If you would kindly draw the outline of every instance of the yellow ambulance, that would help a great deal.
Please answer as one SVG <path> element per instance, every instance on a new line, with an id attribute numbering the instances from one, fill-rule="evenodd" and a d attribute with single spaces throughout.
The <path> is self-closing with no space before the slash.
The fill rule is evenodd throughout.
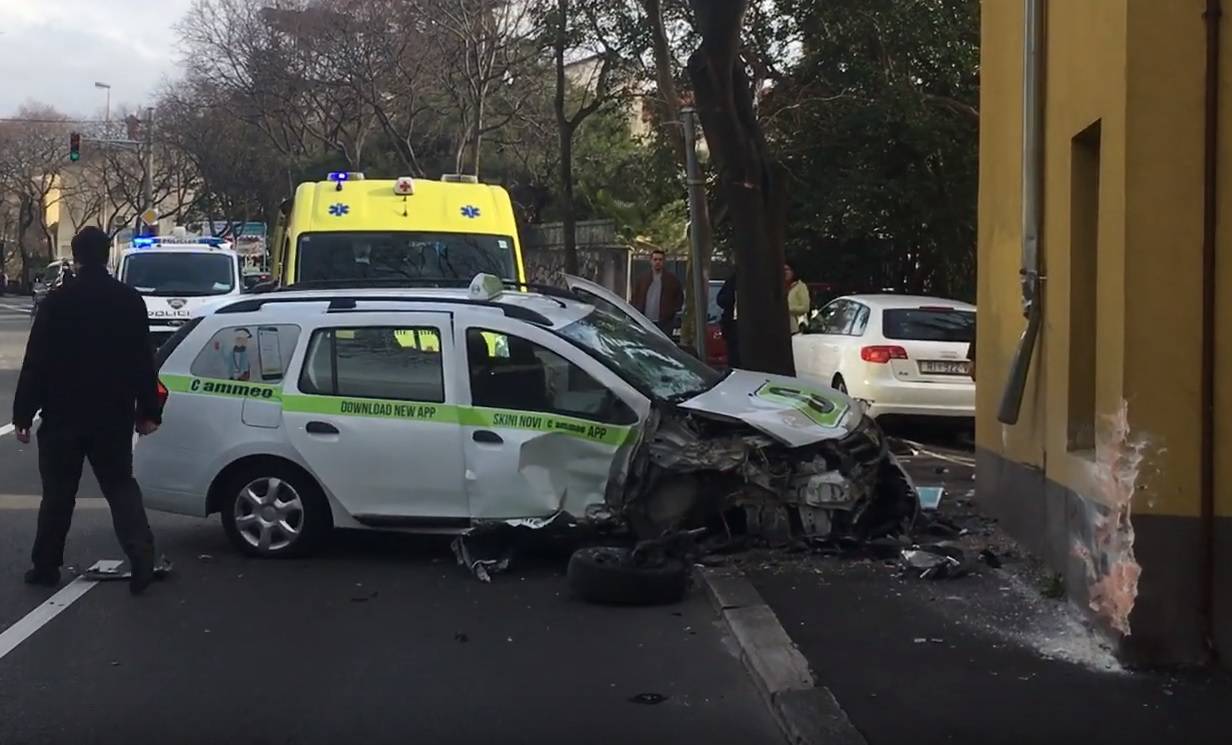
<path id="1" fill-rule="evenodd" d="M 402 281 L 441 279 L 468 282 L 477 274 L 484 273 L 524 283 L 525 271 L 509 194 L 499 186 L 477 183 L 472 176 L 445 176 L 439 181 L 406 177 L 368 180 L 358 173 L 335 172 L 324 181 L 302 183 L 283 209 L 282 219 L 271 246 L 272 271 L 280 286 L 353 286 L 377 283 L 395 285 Z"/>

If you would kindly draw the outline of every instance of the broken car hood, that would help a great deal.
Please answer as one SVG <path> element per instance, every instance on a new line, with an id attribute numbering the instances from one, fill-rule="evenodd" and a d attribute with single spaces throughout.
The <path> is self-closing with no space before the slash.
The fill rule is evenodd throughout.
<path id="1" fill-rule="evenodd" d="M 791 377 L 741 370 L 731 370 L 728 375 L 710 390 L 679 404 L 681 408 L 703 414 L 738 420 L 791 447 L 805 446 L 824 440 L 844 437 L 856 427 L 863 417 L 863 408 L 851 399 L 816 379 L 805 377 Z"/>

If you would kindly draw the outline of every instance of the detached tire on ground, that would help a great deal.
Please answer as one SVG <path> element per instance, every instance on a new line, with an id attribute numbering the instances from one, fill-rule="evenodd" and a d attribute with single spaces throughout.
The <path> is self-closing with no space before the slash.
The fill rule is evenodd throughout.
<path id="1" fill-rule="evenodd" d="M 568 586 L 575 597 L 591 603 L 619 605 L 657 605 L 675 603 L 682 599 L 687 589 L 689 573 L 685 563 L 677 559 L 668 559 L 658 566 L 635 566 L 630 563 L 631 549 L 617 547 L 591 547 L 577 550 L 569 561 L 567 573 Z"/>

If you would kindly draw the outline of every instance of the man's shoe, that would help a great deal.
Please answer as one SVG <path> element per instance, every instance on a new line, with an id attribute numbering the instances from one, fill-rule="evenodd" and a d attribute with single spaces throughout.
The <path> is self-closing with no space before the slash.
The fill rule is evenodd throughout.
<path id="1" fill-rule="evenodd" d="M 60 574 L 59 570 L 54 568 L 48 569 L 42 569 L 35 567 L 27 571 L 24 576 L 25 584 L 53 587 L 58 585 L 60 581 Z"/>
<path id="2" fill-rule="evenodd" d="M 155 575 L 154 569 L 155 567 L 153 560 L 132 561 L 131 572 L 131 576 L 129 582 L 129 587 L 131 595 L 140 595 L 147 589 L 154 579 Z"/>

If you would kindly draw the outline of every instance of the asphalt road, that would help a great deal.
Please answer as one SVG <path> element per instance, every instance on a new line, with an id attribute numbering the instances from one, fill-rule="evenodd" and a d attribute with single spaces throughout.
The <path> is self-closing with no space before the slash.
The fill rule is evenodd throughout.
<path id="1" fill-rule="evenodd" d="M 782 737 L 698 589 L 681 604 L 662 608 L 607 608 L 582 604 L 566 597 L 559 561 L 526 559 L 485 586 L 455 565 L 446 541 L 360 533 L 340 536 L 323 556 L 294 561 L 253 561 L 230 549 L 217 522 L 150 515 L 160 548 L 176 563 L 175 575 L 136 599 L 120 583 L 98 583 L 6 653 L 0 635 L 0 743 L 11 745 L 145 743 L 437 743 L 779 743 Z M 35 522 L 39 485 L 33 448 L 21 448 L 10 433 L 0 435 L 0 633 L 25 626 L 54 592 L 21 584 Z M 77 568 L 121 556 L 96 484 L 85 477 L 65 562 Z M 26 301 L 0 297 L 0 425 L 5 424 L 29 324 Z M 656 705 L 630 701 L 645 692 L 666 698 Z"/>

